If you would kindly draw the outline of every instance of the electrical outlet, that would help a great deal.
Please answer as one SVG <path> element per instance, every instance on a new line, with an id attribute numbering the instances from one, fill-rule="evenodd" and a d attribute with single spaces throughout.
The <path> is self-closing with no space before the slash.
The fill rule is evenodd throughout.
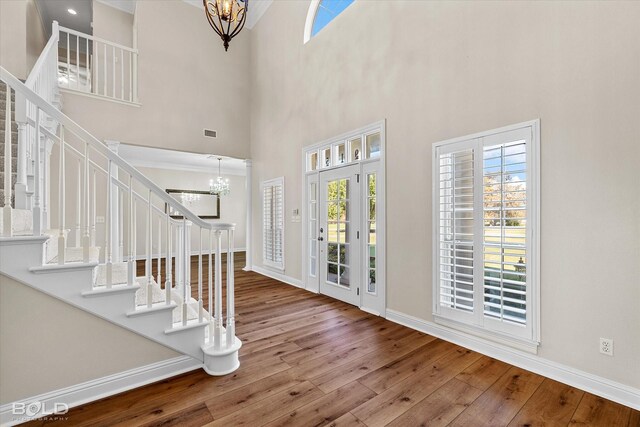
<path id="1" fill-rule="evenodd" d="M 613 343 L 613 339 L 604 338 L 600 338 L 600 353 L 610 356 L 613 356 L 613 350 L 614 352 Z"/>

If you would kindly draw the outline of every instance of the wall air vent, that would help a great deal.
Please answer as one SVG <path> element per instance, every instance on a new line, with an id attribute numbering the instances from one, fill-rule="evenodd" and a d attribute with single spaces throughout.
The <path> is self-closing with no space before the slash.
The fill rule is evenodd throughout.
<path id="1" fill-rule="evenodd" d="M 216 138 L 217 136 L 217 131 L 214 130 L 204 129 L 204 136 L 209 137 Z"/>

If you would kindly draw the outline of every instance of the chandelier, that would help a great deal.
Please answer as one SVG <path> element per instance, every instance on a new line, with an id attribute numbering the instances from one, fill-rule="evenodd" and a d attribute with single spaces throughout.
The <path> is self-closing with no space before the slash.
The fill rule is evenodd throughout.
<path id="1" fill-rule="evenodd" d="M 219 166 L 218 175 L 215 181 L 212 179 L 209 183 L 210 189 L 210 193 L 220 196 L 222 195 L 226 195 L 230 194 L 230 187 L 229 178 L 223 179 L 221 175 L 221 162 L 222 158 L 218 157 Z"/>
<path id="2" fill-rule="evenodd" d="M 246 15 L 248 8 L 248 0 L 203 0 L 204 7 L 206 16 L 209 23 L 222 40 L 224 45 L 225 51 L 227 51 L 231 40 L 234 37 L 243 29 L 246 19 Z"/>

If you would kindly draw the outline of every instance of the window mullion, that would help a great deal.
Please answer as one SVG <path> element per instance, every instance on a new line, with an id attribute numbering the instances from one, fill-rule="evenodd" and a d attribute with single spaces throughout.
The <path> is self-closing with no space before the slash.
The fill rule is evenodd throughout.
<path id="1" fill-rule="evenodd" d="M 484 283 L 484 250 L 483 246 L 484 234 L 483 190 L 483 138 L 478 138 L 473 150 L 474 168 L 474 196 L 473 201 L 474 215 L 474 243 L 473 250 L 474 294 L 474 323 L 480 326 L 483 326 L 483 317 L 484 305 L 483 301 Z"/>

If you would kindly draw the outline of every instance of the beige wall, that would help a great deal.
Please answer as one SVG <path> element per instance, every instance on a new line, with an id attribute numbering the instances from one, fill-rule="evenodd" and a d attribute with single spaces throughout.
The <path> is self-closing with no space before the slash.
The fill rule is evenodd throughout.
<path id="1" fill-rule="evenodd" d="M 134 15 L 109 6 L 103 3 L 94 0 L 92 4 L 93 10 L 93 36 L 129 47 L 133 46 L 133 37 Z"/>
<path id="2" fill-rule="evenodd" d="M 251 155 L 254 167 L 253 193 L 254 261 L 261 263 L 260 181 L 282 175 L 286 178 L 286 210 L 301 208 L 301 147 L 382 119 L 387 119 L 387 307 L 428 321 L 432 320 L 431 257 L 431 145 L 438 141 L 537 118 L 541 118 L 541 339 L 539 356 L 639 388 L 640 320 L 640 195 L 636 168 L 640 163 L 640 25 L 640 2 L 461 2 L 373 1 L 359 0 L 306 44 L 301 43 L 309 1 L 275 1 L 251 33 Z M 286 221 L 286 275 L 301 279 L 301 224 Z M 607 357 L 598 353 L 599 336 L 615 339 L 615 357 Z"/>
<path id="3" fill-rule="evenodd" d="M 46 44 L 47 40 L 42 21 L 36 6 L 35 0 L 27 0 L 26 11 L 26 69 L 30 71 L 39 57 Z"/>
<path id="4" fill-rule="evenodd" d="M 0 405 L 33 396 L 175 357 L 181 356 L 174 351 L 17 282 L 0 274 L 0 375 Z"/>
<path id="5" fill-rule="evenodd" d="M 139 99 L 142 106 L 138 108 L 65 93 L 63 111 L 101 140 L 108 139 L 141 145 L 169 148 L 202 153 L 212 153 L 247 159 L 249 152 L 249 31 L 244 31 L 234 39 L 228 52 L 223 51 L 222 43 L 208 24 L 202 11 L 181 1 L 139 1 L 136 10 L 139 56 Z M 107 12 L 110 7 L 102 7 L 97 3 L 93 13 L 97 31 L 107 35 L 102 29 L 123 28 L 122 16 Z M 203 128 L 218 130 L 218 139 L 203 137 Z"/>
<path id="6" fill-rule="evenodd" d="M 12 1 L 0 1 L 0 65 L 20 79 L 25 80 L 36 61 L 46 42 L 45 36 L 39 15 L 36 9 L 34 0 L 14 0 Z"/>

